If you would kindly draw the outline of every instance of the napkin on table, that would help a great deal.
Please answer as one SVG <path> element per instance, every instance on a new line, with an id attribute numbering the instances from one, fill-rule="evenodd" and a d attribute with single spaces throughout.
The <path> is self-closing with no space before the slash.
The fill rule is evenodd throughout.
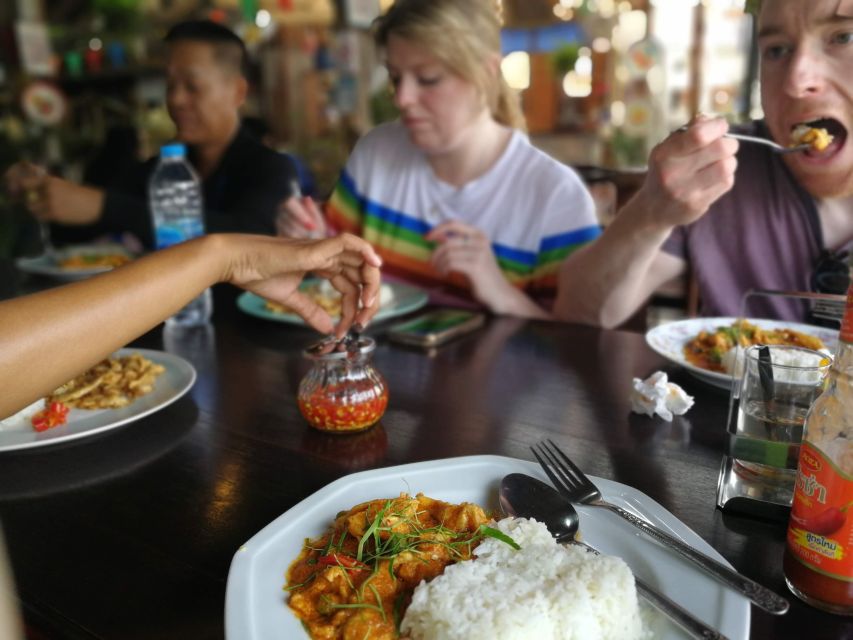
<path id="1" fill-rule="evenodd" d="M 665 372 L 657 371 L 645 380 L 634 378 L 631 399 L 632 411 L 650 416 L 658 415 L 666 421 L 671 421 L 674 415 L 683 415 L 693 406 L 694 400 L 692 396 L 687 395 L 679 385 L 669 382 Z"/>

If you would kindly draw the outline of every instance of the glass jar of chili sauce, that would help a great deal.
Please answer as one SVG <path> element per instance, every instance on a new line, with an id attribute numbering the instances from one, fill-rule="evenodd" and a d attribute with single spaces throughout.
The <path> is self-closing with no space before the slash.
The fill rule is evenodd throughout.
<path id="1" fill-rule="evenodd" d="M 388 402 L 387 385 L 383 377 L 373 366 L 371 358 L 377 344 L 371 337 L 357 337 L 346 343 L 326 339 L 304 350 L 304 356 L 312 362 L 313 366 L 300 383 L 298 391 L 298 405 L 302 414 L 311 426 L 324 432 L 351 433 L 366 430 L 378 422 L 385 412 Z"/>
<path id="2" fill-rule="evenodd" d="M 786 581 L 791 591 L 805 602 L 823 610 L 842 615 L 853 615 L 853 513 L 853 439 L 853 285 L 847 293 L 847 303 L 838 346 L 828 378 L 828 385 L 809 410 L 805 423 L 783 565 Z"/>

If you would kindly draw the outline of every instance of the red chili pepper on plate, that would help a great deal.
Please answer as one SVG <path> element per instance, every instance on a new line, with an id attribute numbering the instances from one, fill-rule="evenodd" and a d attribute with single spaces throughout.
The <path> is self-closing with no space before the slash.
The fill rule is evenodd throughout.
<path id="1" fill-rule="evenodd" d="M 38 412 L 32 416 L 31 421 L 33 427 L 37 432 L 41 432 L 53 427 L 66 423 L 69 410 L 68 406 L 59 402 L 52 402 L 44 409 Z"/>
<path id="2" fill-rule="evenodd" d="M 366 564 L 352 557 L 340 554 L 332 553 L 333 554 L 324 555 L 317 558 L 317 564 L 324 566 L 339 566 L 345 568 L 350 575 L 355 571 L 365 570 L 369 568 Z"/>

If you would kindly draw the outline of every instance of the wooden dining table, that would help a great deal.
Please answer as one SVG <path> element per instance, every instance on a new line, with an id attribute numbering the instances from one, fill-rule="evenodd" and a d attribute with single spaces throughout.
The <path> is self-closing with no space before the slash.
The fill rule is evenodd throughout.
<path id="1" fill-rule="evenodd" d="M 301 351 L 320 337 L 308 328 L 251 317 L 237 310 L 233 288 L 216 290 L 212 326 L 178 335 L 160 325 L 134 342 L 133 347 L 171 351 L 191 362 L 199 375 L 192 390 L 180 400 L 143 419 L 89 438 L 18 451 L 0 452 L 0 516 L 28 634 L 32 639 L 202 639 L 223 637 L 226 582 L 232 557 L 241 545 L 278 516 L 329 483 L 357 471 L 460 456 L 492 454 L 533 461 L 530 446 L 548 437 L 561 445 L 586 472 L 628 485 L 654 499 L 704 539 L 739 571 L 789 598 L 792 609 L 779 618 L 751 608 L 751 638 L 853 638 L 853 622 L 809 607 L 788 593 L 781 570 L 786 523 L 721 512 L 714 499 L 725 442 L 728 393 L 703 383 L 651 351 L 639 333 L 512 318 L 490 318 L 484 328 L 430 352 L 398 346 L 385 338 L 386 324 L 369 328 L 378 343 L 373 364 L 387 378 L 391 403 L 380 424 L 367 432 L 339 437 L 311 430 L 297 410 L 297 385 L 310 366 Z M 662 369 L 697 400 L 693 409 L 670 422 L 630 412 L 631 378 L 645 376 Z M 8 297 L 37 286 L 6 266 L 0 297 Z"/>

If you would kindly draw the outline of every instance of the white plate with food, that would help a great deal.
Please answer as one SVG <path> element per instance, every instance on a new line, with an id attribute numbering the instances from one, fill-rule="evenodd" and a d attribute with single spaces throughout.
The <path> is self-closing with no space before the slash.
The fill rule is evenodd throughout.
<path id="1" fill-rule="evenodd" d="M 23 272 L 67 281 L 84 279 L 113 269 L 132 260 L 134 256 L 122 246 L 117 244 L 93 244 L 91 245 L 76 245 L 57 249 L 53 255 L 45 254 L 36 257 L 20 258 L 16 260 L 16 266 Z"/>
<path id="2" fill-rule="evenodd" d="M 731 374 L 734 351 L 724 348 L 732 344 L 736 334 L 734 327 L 739 319 L 732 317 L 711 317 L 690 319 L 666 323 L 653 328 L 646 333 L 646 343 L 661 356 L 683 367 L 694 376 L 712 385 L 729 390 L 733 379 Z M 747 342 L 743 347 L 753 343 L 766 343 L 759 338 L 768 337 L 767 344 L 790 344 L 818 350 L 824 349 L 829 353 L 834 352 L 838 338 L 838 330 L 794 322 L 760 319 L 748 319 L 746 327 L 751 328 L 740 333 Z M 685 349 L 694 341 L 689 354 Z M 759 332 L 753 332 L 753 328 L 758 328 Z M 699 337 L 705 331 L 705 337 Z"/>
<path id="3" fill-rule="evenodd" d="M 428 293 L 417 287 L 403 283 L 393 282 L 380 285 L 380 307 L 372 321 L 376 322 L 406 314 L 422 307 L 428 303 Z M 304 321 L 301 317 L 278 304 L 266 300 L 250 292 L 245 292 L 237 298 L 238 307 L 247 314 L 273 321 L 304 325 Z M 340 315 L 340 295 L 326 280 L 316 279 L 307 279 L 300 287 L 334 318 Z"/>
<path id="4" fill-rule="evenodd" d="M 197 372 L 190 363 L 176 355 L 154 350 L 125 348 L 118 351 L 111 356 L 113 371 L 99 382 L 93 376 L 94 367 L 75 379 L 79 384 L 75 390 L 63 385 L 51 398 L 61 401 L 69 407 L 66 422 L 37 432 L 33 425 L 33 415 L 44 407 L 44 401 L 40 400 L 12 416 L 0 421 L 0 452 L 50 445 L 91 436 L 133 422 L 162 409 L 182 397 L 194 384 Z M 143 389 L 128 394 L 125 390 L 128 385 L 136 386 L 139 382 L 150 387 L 150 391 Z M 122 405 L 115 408 L 77 408 L 75 404 L 94 407 L 107 404 Z M 127 381 L 134 377 L 134 382 Z"/>
<path id="5" fill-rule="evenodd" d="M 402 492 L 414 495 L 418 493 L 451 503 L 472 502 L 493 513 L 499 513 L 498 492 L 500 481 L 506 474 L 520 472 L 548 481 L 536 463 L 497 456 L 472 456 L 424 462 L 357 473 L 338 479 L 297 504 L 268 525 L 237 550 L 230 566 L 227 584 L 225 610 L 226 639 L 231 640 L 305 640 L 309 638 L 300 621 L 289 608 L 284 587 L 289 566 L 299 555 L 305 540 L 322 535 L 340 511 L 347 510 L 359 503 L 382 498 L 395 498 Z M 582 538 L 604 552 L 621 557 L 635 573 L 703 620 L 733 640 L 748 638 L 750 625 L 750 603 L 658 544 L 639 535 L 631 525 L 605 510 L 580 506 Z M 727 564 L 724 558 L 684 524 L 648 496 L 630 487 L 606 479 L 593 478 L 607 499 L 648 520 L 703 552 Z M 657 614 L 646 620 L 651 637 L 667 640 L 684 639 L 684 633 Z"/>

